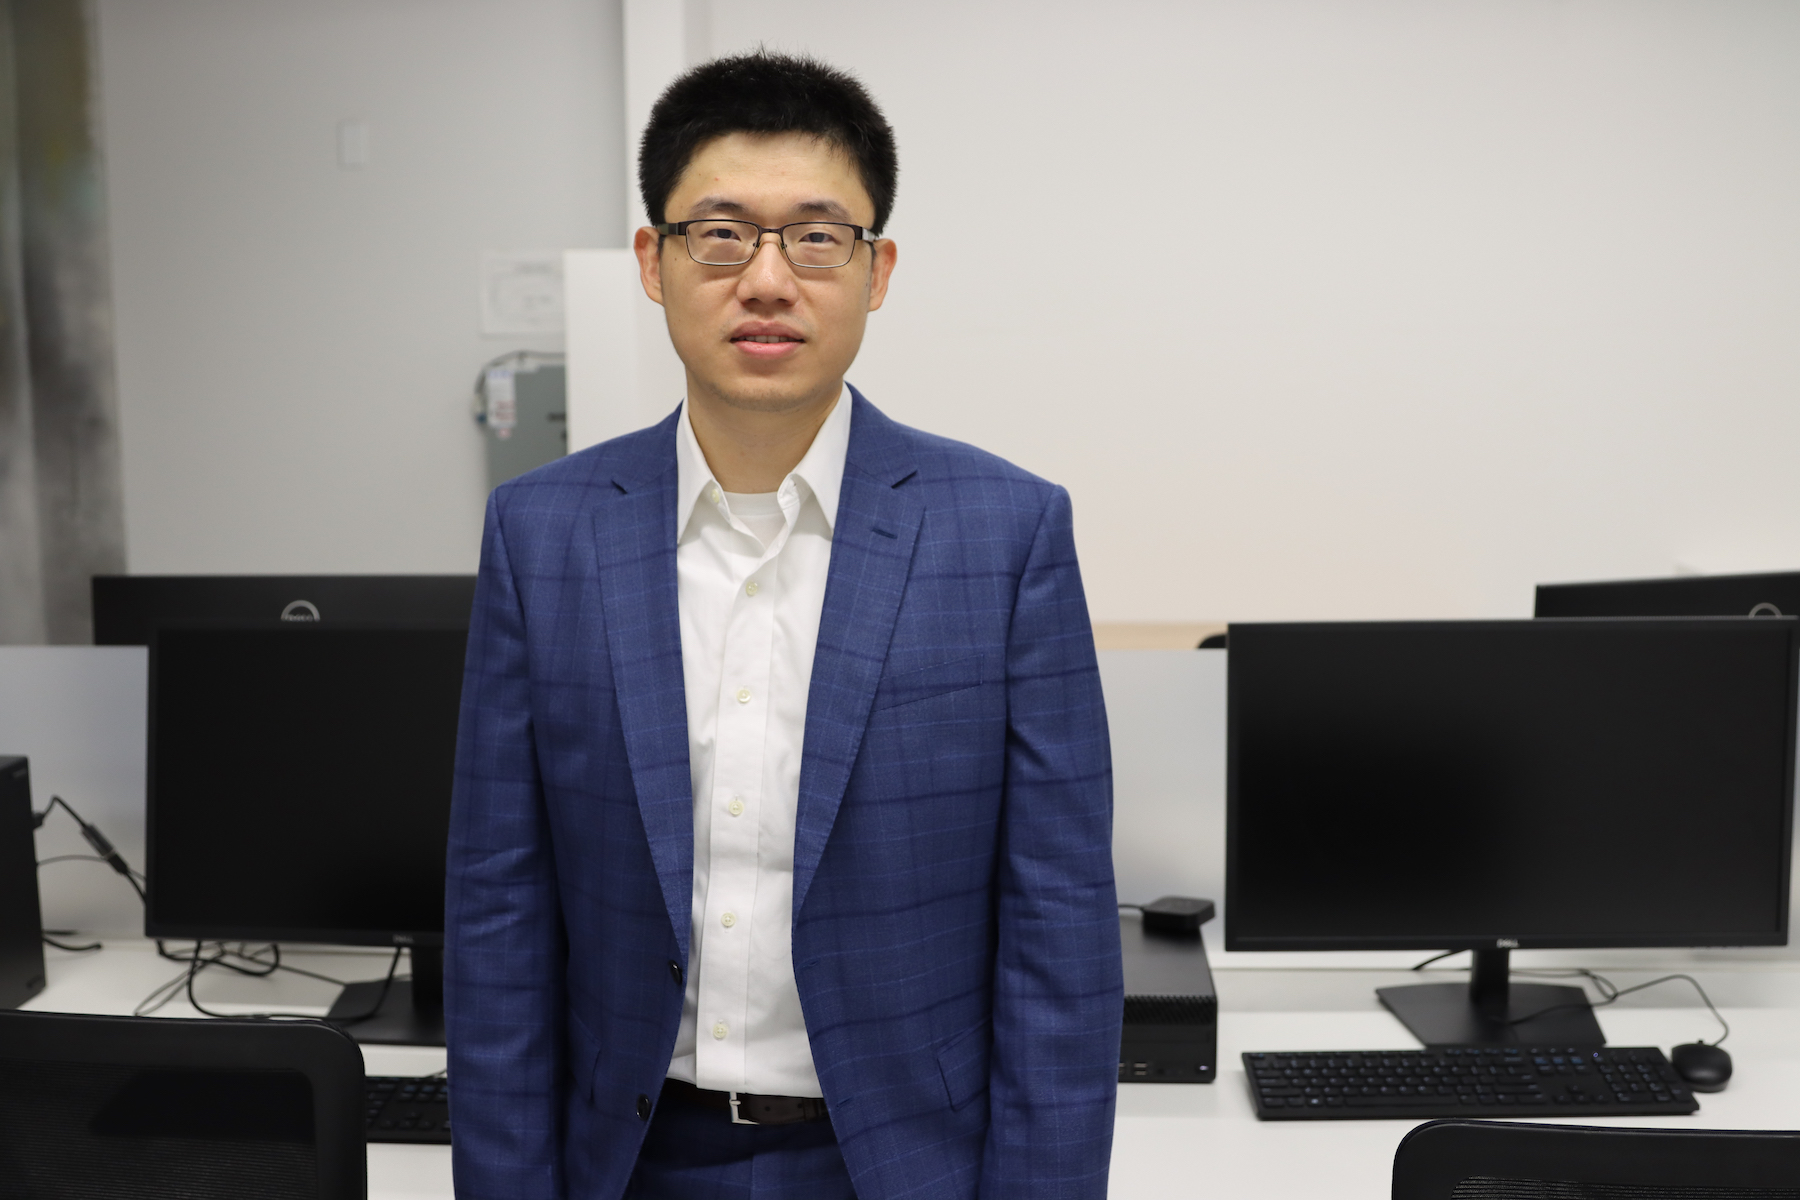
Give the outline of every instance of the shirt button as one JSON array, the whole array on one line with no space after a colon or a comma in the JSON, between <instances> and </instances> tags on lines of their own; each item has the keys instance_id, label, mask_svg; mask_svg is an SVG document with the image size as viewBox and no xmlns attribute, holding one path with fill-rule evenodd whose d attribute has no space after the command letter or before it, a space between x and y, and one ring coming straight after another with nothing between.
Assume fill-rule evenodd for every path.
<instances>
[{"instance_id":1,"label":"shirt button","mask_svg":"<svg viewBox=\"0 0 1800 1200\"><path fill-rule=\"evenodd\" d=\"M748 582L745 589L747 596L753 597L757 595L760 589L759 584L753 580Z\"/></svg>"},{"instance_id":2,"label":"shirt button","mask_svg":"<svg viewBox=\"0 0 1800 1200\"><path fill-rule=\"evenodd\" d=\"M712 503L718 504L721 500L721 492L716 486L710 489L709 497Z\"/></svg>"},{"instance_id":3,"label":"shirt button","mask_svg":"<svg viewBox=\"0 0 1800 1200\"><path fill-rule=\"evenodd\" d=\"M728 812L734 817L742 814L745 808L744 802L741 797L733 797L728 805Z\"/></svg>"},{"instance_id":4,"label":"shirt button","mask_svg":"<svg viewBox=\"0 0 1800 1200\"><path fill-rule=\"evenodd\" d=\"M736 923L737 919L734 913L729 911L722 914L721 919L721 923L724 927L729 928L733 927Z\"/></svg>"},{"instance_id":5,"label":"shirt button","mask_svg":"<svg viewBox=\"0 0 1800 1200\"><path fill-rule=\"evenodd\" d=\"M751 698L751 694L748 688L740 688L736 694L737 701L741 704L747 704Z\"/></svg>"},{"instance_id":6,"label":"shirt button","mask_svg":"<svg viewBox=\"0 0 1800 1200\"><path fill-rule=\"evenodd\" d=\"M724 1040L728 1035L728 1028L725 1022L719 1021L714 1024L712 1028L712 1034L716 1040Z\"/></svg>"}]
</instances>

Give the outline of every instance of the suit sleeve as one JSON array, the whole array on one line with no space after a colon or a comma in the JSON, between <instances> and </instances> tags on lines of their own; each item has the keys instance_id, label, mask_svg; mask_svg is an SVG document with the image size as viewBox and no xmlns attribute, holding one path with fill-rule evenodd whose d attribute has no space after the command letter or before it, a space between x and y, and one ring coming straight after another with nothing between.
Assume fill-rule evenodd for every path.
<instances>
[{"instance_id":1,"label":"suit sleeve","mask_svg":"<svg viewBox=\"0 0 1800 1200\"><path fill-rule=\"evenodd\" d=\"M1057 488L1043 512L1020 580L1007 646L1008 723L997 910L998 933L990 1078L991 1123L983 1161L981 1196L1043 1200L1105 1197L1110 1160L1123 1003L1117 908L1111 853L1112 790L1109 740L1093 639L1073 543L1071 509L1066 491Z\"/></svg>"},{"instance_id":2,"label":"suit sleeve","mask_svg":"<svg viewBox=\"0 0 1800 1200\"><path fill-rule=\"evenodd\" d=\"M489 500L463 683L447 866L445 1001L455 1137L452 1147L456 1193L465 1200L551 1200L561 1195L559 1126L565 948L543 789L535 752L524 616L496 496Z\"/></svg>"}]
</instances>

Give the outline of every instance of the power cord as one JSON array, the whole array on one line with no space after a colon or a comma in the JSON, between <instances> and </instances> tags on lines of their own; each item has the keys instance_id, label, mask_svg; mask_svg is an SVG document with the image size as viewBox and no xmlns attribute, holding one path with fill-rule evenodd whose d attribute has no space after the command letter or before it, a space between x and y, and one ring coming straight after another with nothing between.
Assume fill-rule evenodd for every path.
<instances>
[{"instance_id":1,"label":"power cord","mask_svg":"<svg viewBox=\"0 0 1800 1200\"><path fill-rule=\"evenodd\" d=\"M194 991L194 981L202 971L219 966L253 977L264 977L278 969L342 987L347 981L280 962L280 946L272 943L252 952L239 942L235 948L225 943L196 941L192 953L176 954L164 951L163 957L186 964L184 970L157 987L135 1007L133 1015L144 1016L154 1014L185 991L189 1004L205 1016L262 1019L320 1019L317 1014L283 1012L223 1013L210 1010L200 1003ZM345 1018L333 1018L333 1024L359 1024L378 1014L389 994L396 975L401 948L396 948L381 989L369 1011Z\"/></svg>"},{"instance_id":2,"label":"power cord","mask_svg":"<svg viewBox=\"0 0 1800 1200\"><path fill-rule=\"evenodd\" d=\"M141 901L146 899L142 876L131 868L113 845L98 828L85 820L60 796L53 795L43 812L33 814L33 830L41 828L53 809L59 806L76 822L84 838L95 851L95 856L77 855L62 855L39 861L39 866L54 862L91 859L107 863L131 885Z\"/></svg>"},{"instance_id":3,"label":"power cord","mask_svg":"<svg viewBox=\"0 0 1800 1200\"><path fill-rule=\"evenodd\" d=\"M230 952L222 947L215 955L203 958L203 943L196 940L193 953L189 958L189 968L182 980L188 1002L195 1010L208 1017L248 1017L254 1019L286 1019L319 1020L318 1014L286 1012L257 1012L245 1014L232 1014L212 1011L200 1003L195 993L194 982L200 970L224 963ZM402 947L396 947L375 1003L365 1012L351 1017L334 1019L333 1024L346 1025L366 1021L379 1013L390 992L402 951ZM279 962L270 962L266 971L242 971L247 974L266 975L279 967ZM323 979L327 977L290 967L286 969ZM255 962L262 961L255 955L239 955Z\"/></svg>"},{"instance_id":4,"label":"power cord","mask_svg":"<svg viewBox=\"0 0 1800 1200\"><path fill-rule=\"evenodd\" d=\"M1443 952L1427 958L1410 968L1411 971L1420 971L1430 964L1466 951L1456 950Z\"/></svg>"},{"instance_id":5,"label":"power cord","mask_svg":"<svg viewBox=\"0 0 1800 1200\"><path fill-rule=\"evenodd\" d=\"M1609 979L1586 968L1513 968L1511 974L1527 977L1553 979L1582 979L1592 983L1601 996L1600 1000L1592 1002L1586 1000L1550 1006L1506 1022L1510 1026L1525 1024L1551 1012L1576 1009L1606 1007L1627 995L1669 982L1683 980L1692 985L1707 1008L1722 1027L1723 1032L1715 1042L1702 1044L1718 1047L1730 1036L1730 1027L1698 981L1690 975L1683 973L1670 974L1630 987L1620 988ZM1452 950L1429 957L1411 967L1411 971L1420 971L1430 964L1466 951Z\"/></svg>"},{"instance_id":6,"label":"power cord","mask_svg":"<svg viewBox=\"0 0 1800 1200\"><path fill-rule=\"evenodd\" d=\"M68 861L94 861L108 864L130 884L142 902L147 902L143 876L128 865L123 857L99 829L85 820L60 796L53 795L42 813L33 813L33 830L40 829L52 811L59 806L76 822L84 838L96 852L92 855L76 854L58 855L36 861L37 867ZM76 931L47 930L41 935L44 944L69 952L82 953L104 949L103 943L98 940L79 945L68 944L58 940L56 935L69 936Z\"/></svg>"},{"instance_id":7,"label":"power cord","mask_svg":"<svg viewBox=\"0 0 1800 1200\"><path fill-rule=\"evenodd\" d=\"M1724 1031L1714 1042L1701 1044L1719 1046L1730 1036L1730 1027L1698 981L1686 973L1675 973L1625 988L1619 988L1608 979L1588 969L1572 968L1568 969L1520 969L1513 973L1531 977L1557 979L1581 978L1593 983L1603 998L1594 1002L1570 1003L1554 1005L1508 1021L1509 1026L1523 1024L1551 1012L1586 1007L1598 1008L1611 1005L1624 996L1672 981L1684 980L1694 987L1703 1002Z\"/></svg>"},{"instance_id":8,"label":"power cord","mask_svg":"<svg viewBox=\"0 0 1800 1200\"><path fill-rule=\"evenodd\" d=\"M178 995L187 984L190 975L213 966L221 966L248 977L267 977L279 966L279 947L273 944L256 951L247 950L246 943L237 943L235 950L225 942L197 943L193 954L173 954L160 939L157 944L159 957L183 964L182 971L153 991L134 1010L134 1015L149 1015L159 1010ZM272 952L275 962L265 961L263 956ZM236 958L248 966L231 961Z\"/></svg>"}]
</instances>

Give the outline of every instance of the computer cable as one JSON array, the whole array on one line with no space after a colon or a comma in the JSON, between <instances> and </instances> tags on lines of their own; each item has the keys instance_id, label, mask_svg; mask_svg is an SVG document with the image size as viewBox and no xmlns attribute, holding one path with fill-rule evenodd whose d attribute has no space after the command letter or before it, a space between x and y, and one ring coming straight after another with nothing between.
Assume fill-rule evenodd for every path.
<instances>
[{"instance_id":1,"label":"computer cable","mask_svg":"<svg viewBox=\"0 0 1800 1200\"><path fill-rule=\"evenodd\" d=\"M246 950L247 943L237 943L235 949L223 941L204 944L211 947L210 951L203 949L199 961L199 969L204 970L215 965L223 965L246 976L263 977L271 973L261 956L272 950L279 954L279 946L271 944L258 951ZM133 1016L153 1015L182 992L189 973L188 963L195 956L172 953L159 940L158 945L159 957L184 964L183 970L156 988L133 1009ZM317 978L342 986L342 981L282 963L280 969ZM253 970L229 962L235 958L265 969Z\"/></svg>"},{"instance_id":2,"label":"computer cable","mask_svg":"<svg viewBox=\"0 0 1800 1200\"><path fill-rule=\"evenodd\" d=\"M271 973L271 963L262 956L272 953L279 958L279 946L272 943L256 951L247 950L244 943L237 943L237 949L223 942L199 942L192 954L163 953L163 957L186 964L181 972L157 987L135 1007L133 1015L141 1016L154 1014L180 994L189 984L190 976L215 966L223 965L250 977L264 977ZM289 964L278 964L281 970L310 977L341 987L345 981ZM254 970L237 966L229 961L234 958L264 969ZM298 1018L317 1019L309 1014L288 1014Z\"/></svg>"},{"instance_id":3,"label":"computer cable","mask_svg":"<svg viewBox=\"0 0 1800 1200\"><path fill-rule=\"evenodd\" d=\"M78 930L42 930L41 935L44 944L70 953L84 953L104 949L103 943L97 940L78 945L65 942L58 939L78 935ZM110 860L97 855L85 854L65 854L37 860L36 866L40 868L46 865L69 861L88 861L105 863Z\"/></svg>"},{"instance_id":4,"label":"computer cable","mask_svg":"<svg viewBox=\"0 0 1800 1200\"><path fill-rule=\"evenodd\" d=\"M43 812L33 814L33 830L40 828L55 807L60 806L77 824L84 838L94 850L99 861L106 862L129 882L141 900L145 900L145 891L139 874L130 867L113 845L98 828L85 820L61 796L53 795ZM63 861L88 857L76 855L72 856L57 856L39 863Z\"/></svg>"},{"instance_id":5,"label":"computer cable","mask_svg":"<svg viewBox=\"0 0 1800 1200\"><path fill-rule=\"evenodd\" d=\"M279 944L271 943L258 950L247 950L247 943L197 942L195 952L179 954L169 951L159 942L159 956L183 964L183 970L156 988L134 1008L133 1016L153 1015L187 988L189 977L219 965L247 977L266 977L276 970L308 977L339 987L345 986L347 981L281 961ZM370 1013L349 1019L354 1022L368 1019L378 1008ZM310 1014L287 1014L297 1018L318 1019Z\"/></svg>"},{"instance_id":6,"label":"computer cable","mask_svg":"<svg viewBox=\"0 0 1800 1200\"><path fill-rule=\"evenodd\" d=\"M1699 1042L1704 1045L1719 1046L1730 1036L1730 1026L1711 1000L1700 983L1692 976L1684 973L1669 974L1643 983L1620 989L1608 979L1588 969L1571 968L1567 969L1516 969L1513 973L1529 977L1559 979L1581 978L1593 983L1603 998L1594 1002L1570 1003L1554 1005L1508 1021L1509 1026L1522 1024L1554 1011L1587 1007L1598 1008L1611 1005L1624 996L1672 981L1684 980L1693 986L1703 1002L1722 1028L1722 1034L1712 1043Z\"/></svg>"},{"instance_id":7,"label":"computer cable","mask_svg":"<svg viewBox=\"0 0 1800 1200\"><path fill-rule=\"evenodd\" d=\"M1554 1011L1609 1006L1624 996L1672 981L1685 980L1693 986L1703 1002L1722 1028L1722 1035L1713 1043L1699 1043L1717 1047L1730 1036L1730 1026L1697 980L1686 973L1671 974L1626 988L1620 988L1605 977L1586 968L1513 968L1510 973L1525 977L1556 979L1580 978L1592 982L1602 998L1597 1001L1572 1002L1550 1006L1508 1021L1507 1025L1521 1025ZM1466 951L1452 950L1429 957L1411 967L1411 971L1420 971L1430 964Z\"/></svg>"},{"instance_id":8,"label":"computer cable","mask_svg":"<svg viewBox=\"0 0 1800 1200\"><path fill-rule=\"evenodd\" d=\"M1450 950L1431 956L1410 968L1413 971L1420 971L1430 964L1466 951L1458 950Z\"/></svg>"},{"instance_id":9,"label":"computer cable","mask_svg":"<svg viewBox=\"0 0 1800 1200\"><path fill-rule=\"evenodd\" d=\"M373 1005L364 1013L352 1017L335 1019L333 1023L343 1025L355 1024L371 1019L379 1013L386 1001L394 981L402 948L396 947L387 973Z\"/></svg>"},{"instance_id":10,"label":"computer cable","mask_svg":"<svg viewBox=\"0 0 1800 1200\"><path fill-rule=\"evenodd\" d=\"M180 993L187 980L194 956L171 953L159 940L157 944L159 957L184 964L182 971L156 988L133 1009L133 1016L143 1016L154 1014ZM228 957L238 957L253 963L261 963L260 956L264 951L252 952L244 949L241 942L238 950L233 951L224 942L212 943L213 951L200 957L201 970ZM246 971L242 973L260 976L268 973L264 971Z\"/></svg>"},{"instance_id":11,"label":"computer cable","mask_svg":"<svg viewBox=\"0 0 1800 1200\"><path fill-rule=\"evenodd\" d=\"M222 950L211 956L203 956L203 942L196 941L193 955L189 958L189 968L182 980L189 1004L206 1017L246 1017L254 1019L287 1019L320 1020L319 1014L288 1012L255 1012L244 1014L235 1014L212 1011L200 1003L195 993L194 982L200 970L223 962L229 952ZM349 1017L334 1018L331 1023L339 1025L355 1024L370 1019L379 1013L391 990L403 948L396 947L381 988L374 1003L366 1012ZM323 979L327 977L295 968L288 969ZM259 974L272 973L273 965L270 972L253 972Z\"/></svg>"},{"instance_id":12,"label":"computer cable","mask_svg":"<svg viewBox=\"0 0 1800 1200\"><path fill-rule=\"evenodd\" d=\"M121 854L97 827L87 822L60 796L53 795L42 813L33 813L33 830L41 828L53 809L59 806L76 822L84 838L96 852L92 855L78 854L57 855L36 861L38 867L66 861L94 861L108 864L131 884L141 902L145 902L144 877L128 865ZM42 942L58 949L77 953L103 950L103 943L99 941L78 945L68 944L58 940L58 935L71 936L77 931L47 930L42 933Z\"/></svg>"},{"instance_id":13,"label":"computer cable","mask_svg":"<svg viewBox=\"0 0 1800 1200\"><path fill-rule=\"evenodd\" d=\"M238 949L232 951L224 941L209 943L215 947L214 956L203 964L207 966L222 966L238 974L250 977L266 977L278 970L299 970L286 967L281 963L279 945L271 943L262 950L251 953L242 949L247 943L237 943ZM189 963L194 956L175 953L168 950L163 939L156 939L158 956L167 960L184 964ZM264 962L260 955L273 951L273 962ZM240 959L253 965L255 969L230 961Z\"/></svg>"}]
</instances>

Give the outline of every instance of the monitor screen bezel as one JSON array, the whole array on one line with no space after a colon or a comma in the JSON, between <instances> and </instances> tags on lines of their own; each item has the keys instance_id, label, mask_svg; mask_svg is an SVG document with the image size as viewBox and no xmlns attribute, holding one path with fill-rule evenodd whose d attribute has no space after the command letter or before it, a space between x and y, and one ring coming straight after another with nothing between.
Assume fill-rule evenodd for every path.
<instances>
[{"instance_id":1,"label":"monitor screen bezel","mask_svg":"<svg viewBox=\"0 0 1800 1200\"><path fill-rule=\"evenodd\" d=\"M158 878L156 823L157 819L157 700L161 635L166 631L270 631L271 624L253 621L235 622L212 621L196 623L161 623L152 631L149 643L147 696L145 885L144 930L146 938L195 942L232 941L383 947L442 947L445 943L444 929L353 929L301 926L235 925L227 923L192 924L162 920L157 914ZM423 623L415 626L342 621L327 625L310 623L287 626L295 636L329 635L341 631L416 632L442 633L458 627L444 623Z\"/></svg>"},{"instance_id":2,"label":"monitor screen bezel","mask_svg":"<svg viewBox=\"0 0 1800 1200\"><path fill-rule=\"evenodd\" d=\"M1781 894L1788 902L1779 906L1776 931L1720 931L1676 936L1535 934L1525 929L1452 939L1440 935L1298 936L1245 935L1235 932L1233 917L1238 905L1240 792L1238 738L1241 733L1238 678L1228 662L1227 695L1226 861L1225 948L1230 951L1450 951L1496 949L1666 948L1772 946L1788 945L1795 800L1796 727L1800 722L1800 618L1698 617L1585 617L1458 621L1274 622L1232 625L1231 633L1233 649L1240 645L1239 633L1273 629L1314 632L1351 626L1392 631L1414 628L1533 628L1618 626L1683 628L1752 621L1786 628L1788 669L1783 832L1779 845Z\"/></svg>"},{"instance_id":3,"label":"monitor screen bezel","mask_svg":"<svg viewBox=\"0 0 1800 1200\"><path fill-rule=\"evenodd\" d=\"M1702 616L1800 616L1800 607L1788 613L1772 603L1774 594L1800 595L1800 572L1785 571L1719 575L1692 575L1589 581L1568 581L1535 585L1534 615L1539 618L1673 617ZM1736 596L1730 611L1721 606L1725 592ZM1757 613L1752 610L1766 603L1777 609L1772 613Z\"/></svg>"},{"instance_id":4,"label":"monitor screen bezel","mask_svg":"<svg viewBox=\"0 0 1800 1200\"><path fill-rule=\"evenodd\" d=\"M148 645L156 628L164 626L183 628L321 623L340 627L468 627L476 582L476 575L408 575L95 575L90 582L94 642L98 645Z\"/></svg>"}]
</instances>

